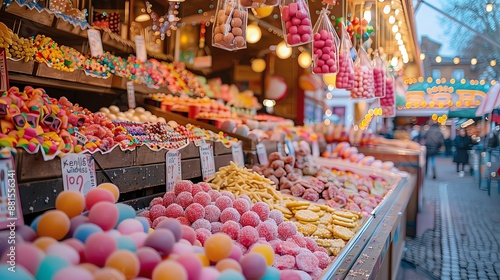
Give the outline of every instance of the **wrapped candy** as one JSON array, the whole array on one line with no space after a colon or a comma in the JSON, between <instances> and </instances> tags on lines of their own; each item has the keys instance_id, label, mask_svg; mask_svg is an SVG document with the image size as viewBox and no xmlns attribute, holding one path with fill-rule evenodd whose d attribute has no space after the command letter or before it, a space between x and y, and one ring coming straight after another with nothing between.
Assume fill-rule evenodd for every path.
<instances>
[{"instance_id":1,"label":"wrapped candy","mask_svg":"<svg viewBox=\"0 0 500 280\"><path fill-rule=\"evenodd\" d=\"M279 0L240 0L240 5L246 8L257 8L265 6L276 6L279 4Z\"/></svg>"},{"instance_id":2,"label":"wrapped candy","mask_svg":"<svg viewBox=\"0 0 500 280\"><path fill-rule=\"evenodd\" d=\"M282 27L286 44L290 47L296 46L309 43L312 39L312 26L310 14L308 6L307 0L282 0L280 4L281 17L282 21Z\"/></svg>"},{"instance_id":3,"label":"wrapped candy","mask_svg":"<svg viewBox=\"0 0 500 280\"><path fill-rule=\"evenodd\" d=\"M391 117L395 116L395 91L394 87L395 83L394 78L391 73L390 73L388 68L386 68L385 87L386 96L380 99L380 104L382 108L382 116L387 117Z\"/></svg>"},{"instance_id":4,"label":"wrapped candy","mask_svg":"<svg viewBox=\"0 0 500 280\"><path fill-rule=\"evenodd\" d=\"M313 72L315 74L336 74L338 71L338 47L340 39L339 39L335 30L329 18L328 19L329 11L325 8L323 8L315 25L313 31Z\"/></svg>"},{"instance_id":5,"label":"wrapped candy","mask_svg":"<svg viewBox=\"0 0 500 280\"><path fill-rule=\"evenodd\" d=\"M375 97L374 93L375 91L374 85L373 70L370 61L366 52L361 46L358 52L358 56L354 64L355 77L354 86L351 90L351 99L366 99Z\"/></svg>"},{"instance_id":6,"label":"wrapped candy","mask_svg":"<svg viewBox=\"0 0 500 280\"><path fill-rule=\"evenodd\" d=\"M383 98L386 94L385 89L385 83L386 85L385 77L385 73L386 69L384 61L382 60L378 54L375 54L375 55L372 62L373 68L374 83L375 89L374 95L379 98Z\"/></svg>"},{"instance_id":7,"label":"wrapped candy","mask_svg":"<svg viewBox=\"0 0 500 280\"><path fill-rule=\"evenodd\" d=\"M353 60L351 55L351 51L352 45L348 34L345 28L344 24L341 24L341 39L340 48L338 54L339 67L336 79L336 88L345 89L350 89L354 87L354 67Z\"/></svg>"},{"instance_id":8,"label":"wrapped candy","mask_svg":"<svg viewBox=\"0 0 500 280\"><path fill-rule=\"evenodd\" d=\"M246 31L248 16L247 10L241 6L238 0L219 0L216 15L215 24L213 27L213 31L212 46L231 51L246 48Z\"/></svg>"}]
</instances>

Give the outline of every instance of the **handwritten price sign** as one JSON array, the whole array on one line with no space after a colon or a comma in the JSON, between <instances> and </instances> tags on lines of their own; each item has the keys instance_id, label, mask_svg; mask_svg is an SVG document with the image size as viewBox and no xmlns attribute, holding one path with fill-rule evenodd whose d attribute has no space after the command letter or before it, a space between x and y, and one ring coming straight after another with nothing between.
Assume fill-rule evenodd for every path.
<instances>
[{"instance_id":1,"label":"handwritten price sign","mask_svg":"<svg viewBox=\"0 0 500 280\"><path fill-rule=\"evenodd\" d=\"M86 154L69 154L63 158L62 157L61 164L64 190L71 190L80 192L85 195L91 189L97 186L94 159L90 155Z\"/></svg>"},{"instance_id":2,"label":"handwritten price sign","mask_svg":"<svg viewBox=\"0 0 500 280\"><path fill-rule=\"evenodd\" d=\"M101 37L101 34L99 30L92 29L88 29L87 31L88 39L91 51L91 55L94 57L98 57L104 54Z\"/></svg>"},{"instance_id":3,"label":"handwritten price sign","mask_svg":"<svg viewBox=\"0 0 500 280\"><path fill-rule=\"evenodd\" d=\"M181 180L182 180L181 159L181 152L179 151L174 150L172 151L168 151L166 154L166 190L167 192L171 190L172 190L175 183Z\"/></svg>"},{"instance_id":4,"label":"handwritten price sign","mask_svg":"<svg viewBox=\"0 0 500 280\"><path fill-rule=\"evenodd\" d=\"M244 160L244 156L242 146L242 144L240 140L238 143L233 143L232 146L232 150L233 162L237 164L238 166L243 167L245 162Z\"/></svg>"},{"instance_id":5,"label":"handwritten price sign","mask_svg":"<svg viewBox=\"0 0 500 280\"><path fill-rule=\"evenodd\" d=\"M259 159L259 163L262 165L266 165L269 163L268 158L267 151L265 145L262 143L261 143L256 146L258 159Z\"/></svg>"},{"instance_id":6,"label":"handwritten price sign","mask_svg":"<svg viewBox=\"0 0 500 280\"><path fill-rule=\"evenodd\" d=\"M135 95L134 82L132 81L128 81L127 84L127 97L128 105L129 109L132 109L136 107L136 100Z\"/></svg>"},{"instance_id":7,"label":"handwritten price sign","mask_svg":"<svg viewBox=\"0 0 500 280\"><path fill-rule=\"evenodd\" d=\"M203 180L205 181L215 175L215 165L213 152L211 144L204 144L199 147L201 164Z\"/></svg>"}]
</instances>

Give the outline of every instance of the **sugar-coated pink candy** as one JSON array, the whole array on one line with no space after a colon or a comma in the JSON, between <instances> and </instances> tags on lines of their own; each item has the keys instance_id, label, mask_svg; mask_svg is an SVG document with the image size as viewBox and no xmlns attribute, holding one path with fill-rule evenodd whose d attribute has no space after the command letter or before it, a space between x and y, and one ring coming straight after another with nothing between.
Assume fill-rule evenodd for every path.
<instances>
[{"instance_id":1,"label":"sugar-coated pink candy","mask_svg":"<svg viewBox=\"0 0 500 280\"><path fill-rule=\"evenodd\" d=\"M76 280L93 280L94 278L93 276L88 270L81 267L75 266L70 266L62 269L57 272L54 277L53 280L69 280L67 279Z\"/></svg>"},{"instance_id":2,"label":"sugar-coated pink candy","mask_svg":"<svg viewBox=\"0 0 500 280\"><path fill-rule=\"evenodd\" d=\"M300 26L302 21L300 19L296 18L292 18L291 20L292 26L296 26L296 27Z\"/></svg>"},{"instance_id":3,"label":"sugar-coated pink candy","mask_svg":"<svg viewBox=\"0 0 500 280\"><path fill-rule=\"evenodd\" d=\"M297 26L291 26L288 31L289 33L293 35L298 33L298 29Z\"/></svg>"},{"instance_id":4,"label":"sugar-coated pink candy","mask_svg":"<svg viewBox=\"0 0 500 280\"><path fill-rule=\"evenodd\" d=\"M234 240L235 240L239 237L238 236L240 230L240 226L237 222L230 220L223 224L221 231L222 232L228 235Z\"/></svg>"},{"instance_id":5,"label":"sugar-coated pink candy","mask_svg":"<svg viewBox=\"0 0 500 280\"><path fill-rule=\"evenodd\" d=\"M211 196L208 193L204 192L200 192L196 194L193 199L192 202L197 203L205 207L205 206L210 205L211 200Z\"/></svg>"},{"instance_id":6,"label":"sugar-coated pink candy","mask_svg":"<svg viewBox=\"0 0 500 280\"><path fill-rule=\"evenodd\" d=\"M254 227L246 226L239 231L238 236L238 242L243 245L247 247L249 247L257 242L259 237L258 231Z\"/></svg>"},{"instance_id":7,"label":"sugar-coated pink candy","mask_svg":"<svg viewBox=\"0 0 500 280\"><path fill-rule=\"evenodd\" d=\"M196 234L195 230L190 227L190 226L183 225L181 226L182 232L182 239L189 241L192 245L196 240Z\"/></svg>"},{"instance_id":8,"label":"sugar-coated pink candy","mask_svg":"<svg viewBox=\"0 0 500 280\"><path fill-rule=\"evenodd\" d=\"M224 223L229 220L232 220L236 222L239 222L241 216L237 210L233 208L226 208L221 212L220 219L221 222Z\"/></svg>"},{"instance_id":9,"label":"sugar-coated pink candy","mask_svg":"<svg viewBox=\"0 0 500 280\"><path fill-rule=\"evenodd\" d=\"M153 221L157 218L162 216L166 216L166 208L162 205L154 205L149 209L150 213L151 220ZM172 207L172 205L176 205L177 204L172 204L167 207Z\"/></svg>"},{"instance_id":10,"label":"sugar-coated pink candy","mask_svg":"<svg viewBox=\"0 0 500 280\"><path fill-rule=\"evenodd\" d=\"M270 210L268 205L264 202L256 202L251 208L252 211L258 214L261 221L265 221L266 220L269 218Z\"/></svg>"},{"instance_id":11,"label":"sugar-coated pink candy","mask_svg":"<svg viewBox=\"0 0 500 280\"><path fill-rule=\"evenodd\" d=\"M185 213L185 217L192 223L197 220L203 218L205 214L205 211L203 206L197 203L193 203L186 208ZM218 200L224 197L220 197L217 201L220 201Z\"/></svg>"},{"instance_id":12,"label":"sugar-coated pink candy","mask_svg":"<svg viewBox=\"0 0 500 280\"><path fill-rule=\"evenodd\" d=\"M159 253L155 250L149 247L142 247L142 248L137 249L136 254L139 260L140 268L139 276L144 277L151 277L153 271L157 264L159 264L162 260L162 259Z\"/></svg>"},{"instance_id":13,"label":"sugar-coated pink candy","mask_svg":"<svg viewBox=\"0 0 500 280\"><path fill-rule=\"evenodd\" d=\"M194 197L197 193L201 192L204 193L204 192L201 185L199 184L193 184L191 193L193 196Z\"/></svg>"},{"instance_id":14,"label":"sugar-coated pink candy","mask_svg":"<svg viewBox=\"0 0 500 280\"><path fill-rule=\"evenodd\" d=\"M199 219L192 223L191 227L195 230L202 228L204 228L210 231L211 231L211 224L208 220L204 219Z\"/></svg>"},{"instance_id":15,"label":"sugar-coated pink candy","mask_svg":"<svg viewBox=\"0 0 500 280\"><path fill-rule=\"evenodd\" d=\"M241 198L237 198L233 203L233 207L241 214L243 214L246 212L250 210L251 204L246 200Z\"/></svg>"},{"instance_id":16,"label":"sugar-coated pink candy","mask_svg":"<svg viewBox=\"0 0 500 280\"><path fill-rule=\"evenodd\" d=\"M296 14L296 17L301 20L306 18L308 17L308 13L307 10L303 9L299 10L298 10Z\"/></svg>"},{"instance_id":17,"label":"sugar-coated pink candy","mask_svg":"<svg viewBox=\"0 0 500 280\"><path fill-rule=\"evenodd\" d=\"M291 3L288 5L289 9L289 13L290 17L294 17L296 14L298 10L298 8L299 8L297 3Z\"/></svg>"},{"instance_id":18,"label":"sugar-coated pink candy","mask_svg":"<svg viewBox=\"0 0 500 280\"><path fill-rule=\"evenodd\" d=\"M172 191L168 191L170 192L165 193L163 197L163 204L166 208L167 207L171 204L175 202L176 196L174 192Z\"/></svg>"},{"instance_id":19,"label":"sugar-coated pink candy","mask_svg":"<svg viewBox=\"0 0 500 280\"><path fill-rule=\"evenodd\" d=\"M207 192L211 197L211 201L214 202L221 196L220 192L216 190L211 190Z\"/></svg>"},{"instance_id":20,"label":"sugar-coated pink candy","mask_svg":"<svg viewBox=\"0 0 500 280\"><path fill-rule=\"evenodd\" d=\"M303 271L309 272L313 272L315 268L317 268L319 264L319 262L317 258L313 253L309 252L302 252L296 256L296 264L299 269Z\"/></svg>"},{"instance_id":21,"label":"sugar-coated pink candy","mask_svg":"<svg viewBox=\"0 0 500 280\"><path fill-rule=\"evenodd\" d=\"M176 202L178 204L184 208L185 208L190 205L193 201L193 197L191 193L191 192L184 191L177 195Z\"/></svg>"},{"instance_id":22,"label":"sugar-coated pink candy","mask_svg":"<svg viewBox=\"0 0 500 280\"><path fill-rule=\"evenodd\" d=\"M212 235L210 230L209 230L205 228L200 228L196 230L196 237L198 242L203 246L206 240Z\"/></svg>"},{"instance_id":23,"label":"sugar-coated pink candy","mask_svg":"<svg viewBox=\"0 0 500 280\"><path fill-rule=\"evenodd\" d=\"M223 224L220 222L211 222L211 232L214 234L220 232L221 232Z\"/></svg>"}]
</instances>

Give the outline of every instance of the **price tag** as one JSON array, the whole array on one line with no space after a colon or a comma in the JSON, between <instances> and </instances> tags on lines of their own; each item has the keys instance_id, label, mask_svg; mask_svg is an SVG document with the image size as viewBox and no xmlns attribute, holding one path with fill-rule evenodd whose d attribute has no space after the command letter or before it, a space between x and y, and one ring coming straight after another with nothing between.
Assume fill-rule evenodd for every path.
<instances>
[{"instance_id":1,"label":"price tag","mask_svg":"<svg viewBox=\"0 0 500 280\"><path fill-rule=\"evenodd\" d=\"M6 51L2 48L0 48L0 92L4 92L8 90L9 88L8 70L7 65Z\"/></svg>"},{"instance_id":2,"label":"price tag","mask_svg":"<svg viewBox=\"0 0 500 280\"><path fill-rule=\"evenodd\" d=\"M242 144L240 140L238 143L233 143L232 148L233 162L237 164L238 166L243 167L245 163L243 151L242 146Z\"/></svg>"},{"instance_id":3,"label":"price tag","mask_svg":"<svg viewBox=\"0 0 500 280\"><path fill-rule=\"evenodd\" d=\"M281 155L285 155L284 152L283 147L283 143L281 142L277 142L277 152L281 154Z\"/></svg>"},{"instance_id":4,"label":"price tag","mask_svg":"<svg viewBox=\"0 0 500 280\"><path fill-rule=\"evenodd\" d=\"M84 145L88 142L88 139L82 134L78 132L75 133L75 138L76 138L78 143L83 146Z\"/></svg>"},{"instance_id":5,"label":"price tag","mask_svg":"<svg viewBox=\"0 0 500 280\"><path fill-rule=\"evenodd\" d=\"M267 151L264 144L262 143L261 143L256 146L257 150L257 154L259 161L260 164L262 165L266 165L269 163L268 158Z\"/></svg>"},{"instance_id":6,"label":"price tag","mask_svg":"<svg viewBox=\"0 0 500 280\"><path fill-rule=\"evenodd\" d=\"M145 62L147 59L147 54L144 37L140 35L136 35L135 38L135 44L136 52L136 56L139 61Z\"/></svg>"},{"instance_id":7,"label":"price tag","mask_svg":"<svg viewBox=\"0 0 500 280\"><path fill-rule=\"evenodd\" d=\"M127 96L128 106L131 110L132 109L136 107L136 103L134 86L134 82L132 81L128 81L127 84Z\"/></svg>"},{"instance_id":8,"label":"price tag","mask_svg":"<svg viewBox=\"0 0 500 280\"><path fill-rule=\"evenodd\" d=\"M215 165L213 152L211 144L204 144L199 147L201 164L203 180L205 181L215 175Z\"/></svg>"},{"instance_id":9,"label":"price tag","mask_svg":"<svg viewBox=\"0 0 500 280\"><path fill-rule=\"evenodd\" d=\"M62 174L64 190L72 190L80 192L85 195L86 195L89 190L97 186L94 159L88 154L69 154L62 158L61 161Z\"/></svg>"},{"instance_id":10,"label":"price tag","mask_svg":"<svg viewBox=\"0 0 500 280\"><path fill-rule=\"evenodd\" d=\"M94 57L98 57L103 55L104 54L101 37L101 34L99 30L92 29L88 29L87 31L89 44L90 46L91 51L91 55Z\"/></svg>"},{"instance_id":11,"label":"price tag","mask_svg":"<svg viewBox=\"0 0 500 280\"><path fill-rule=\"evenodd\" d=\"M295 156L294 146L292 141L290 140L285 140L285 153L286 151L287 155L291 155Z\"/></svg>"},{"instance_id":12,"label":"price tag","mask_svg":"<svg viewBox=\"0 0 500 280\"><path fill-rule=\"evenodd\" d=\"M181 158L181 152L177 150L171 150L173 151L168 151L166 154L166 190L167 192L173 189L174 184L182 179Z\"/></svg>"},{"instance_id":13,"label":"price tag","mask_svg":"<svg viewBox=\"0 0 500 280\"><path fill-rule=\"evenodd\" d=\"M205 144L206 144L206 142L204 138L199 138L201 139L196 139L194 142L195 146L199 147Z\"/></svg>"},{"instance_id":14,"label":"price tag","mask_svg":"<svg viewBox=\"0 0 500 280\"><path fill-rule=\"evenodd\" d=\"M319 157L320 155L320 150L318 141L314 141L312 144L312 153L313 157Z\"/></svg>"}]
</instances>

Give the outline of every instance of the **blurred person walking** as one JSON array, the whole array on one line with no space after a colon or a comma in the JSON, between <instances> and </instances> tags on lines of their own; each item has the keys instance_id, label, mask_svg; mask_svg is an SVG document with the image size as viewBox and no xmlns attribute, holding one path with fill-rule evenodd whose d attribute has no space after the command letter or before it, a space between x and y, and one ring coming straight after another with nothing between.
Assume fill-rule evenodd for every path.
<instances>
[{"instance_id":1,"label":"blurred person walking","mask_svg":"<svg viewBox=\"0 0 500 280\"><path fill-rule=\"evenodd\" d=\"M433 175L433 179L436 179L436 174L435 157L439 152L441 148L444 144L444 138L442 133L437 123L433 122L430 126L428 131L425 133L424 137L425 145L427 150L426 157L426 167L425 172L427 176L427 174L429 163L432 169Z\"/></svg>"},{"instance_id":2,"label":"blurred person walking","mask_svg":"<svg viewBox=\"0 0 500 280\"><path fill-rule=\"evenodd\" d=\"M454 138L453 144L456 149L453 160L456 164L456 170L460 177L463 177L465 173L464 170L465 166L469 161L469 155L468 151L472 143L471 137L467 135L465 128L461 128L458 135ZM459 168L461 164L461 169Z\"/></svg>"}]
</instances>

